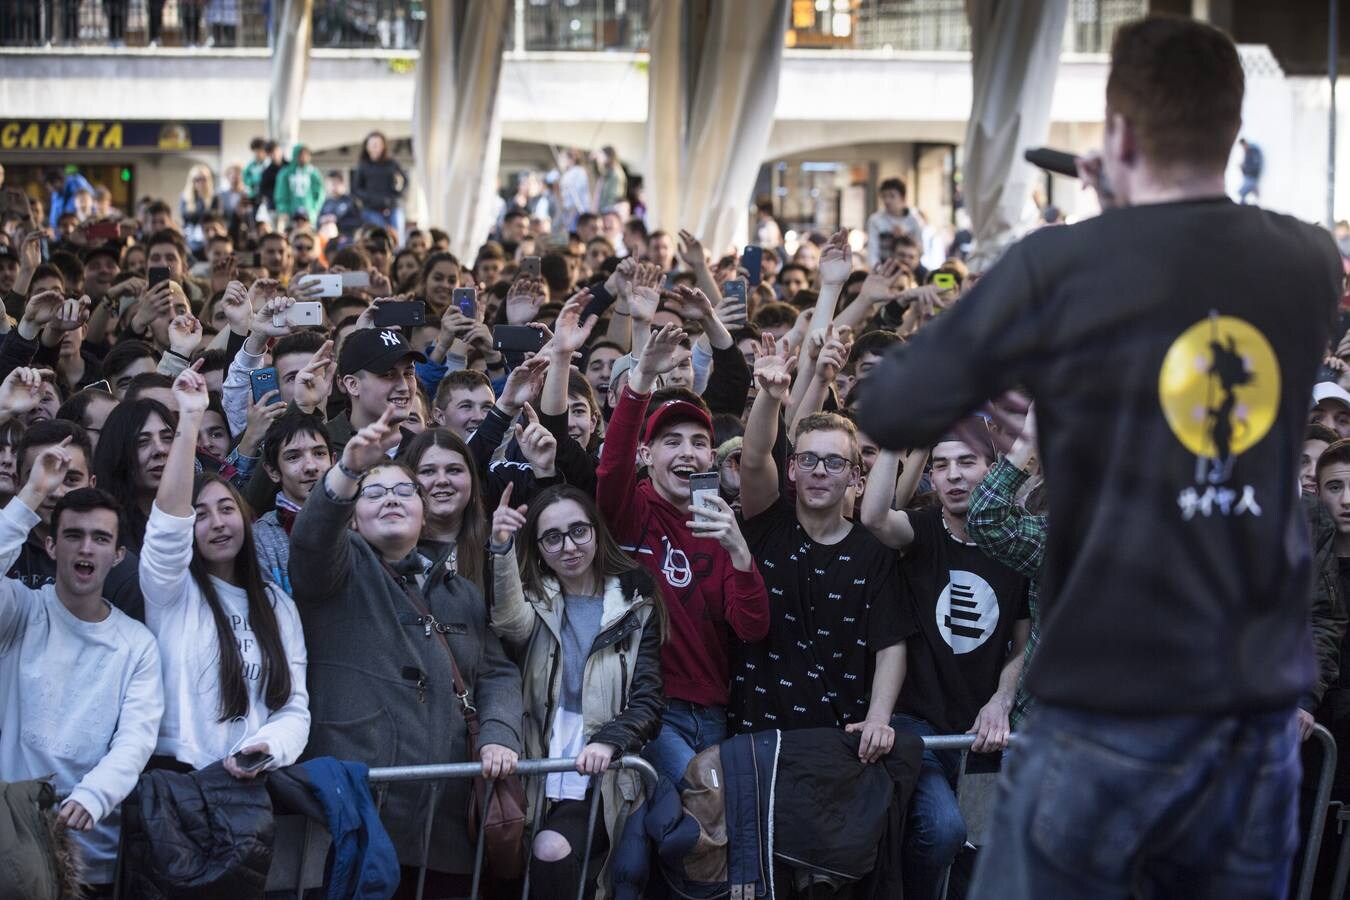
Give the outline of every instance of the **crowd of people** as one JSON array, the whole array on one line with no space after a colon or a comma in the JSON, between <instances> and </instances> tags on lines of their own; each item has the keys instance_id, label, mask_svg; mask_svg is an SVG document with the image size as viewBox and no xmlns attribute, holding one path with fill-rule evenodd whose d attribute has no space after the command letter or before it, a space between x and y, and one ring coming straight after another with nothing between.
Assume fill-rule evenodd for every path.
<instances>
[{"instance_id":1,"label":"crowd of people","mask_svg":"<svg viewBox=\"0 0 1350 900\"><path fill-rule=\"evenodd\" d=\"M400 210L406 179L382 134L369 135L352 183L264 142L218 193L209 170L194 170L176 207L160 199L117 211L79 176L54 170L43 199L8 188L0 216L0 560L0 781L56 776L60 824L77 837L95 893L111 889L121 805L146 771L222 768L241 783L316 756L390 767L475 759L489 779L510 775L521 758L576 758L575 771L550 775L529 796L543 823L529 838L533 897L576 896L613 896L611 861L643 784L611 762L641 752L672 785L687 785L697 756L733 734L835 728L867 766L886 759L900 735L973 734L973 753L997 755L1032 705L1021 677L1038 644L1038 584L1048 529L1034 415L996 452L998 425L976 417L929 446L886 452L856 426L854 409L881 359L963 298L977 280L958 258L924 269L919 223L897 178L885 181L860 254L845 230L788 258L776 244L720 254L688 232L647 231L613 151L602 151L596 183L571 153L546 190L525 182L473 259L456 259L443 232L407 227ZM1350 570L1350 398L1350 339L1329 350L1327 381L1316 388L1301 483L1323 550L1312 620L1321 679L1299 712L1305 736L1317 719L1346 734L1350 665L1343 666ZM473 865L467 782L449 782L435 795L414 784L389 788L380 813L410 887L423 851L425 804L434 796L429 897L460 891ZM902 851L905 896L933 899L968 840L956 793L961 753L925 751L907 808ZM846 896L848 881L808 871L802 896ZM587 820L596 791L603 814Z\"/></svg>"}]
</instances>

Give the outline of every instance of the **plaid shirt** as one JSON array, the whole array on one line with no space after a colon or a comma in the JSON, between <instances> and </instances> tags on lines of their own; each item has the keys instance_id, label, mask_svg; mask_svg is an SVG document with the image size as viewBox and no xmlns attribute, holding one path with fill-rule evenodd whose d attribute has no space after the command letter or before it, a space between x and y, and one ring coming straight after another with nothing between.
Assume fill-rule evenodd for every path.
<instances>
[{"instance_id":1,"label":"plaid shirt","mask_svg":"<svg viewBox=\"0 0 1350 900\"><path fill-rule=\"evenodd\" d=\"M1015 498L1029 475L1004 459L1000 459L973 492L966 519L966 535L989 557L1008 566L1029 579L1028 596L1031 626L1010 723L1014 730L1029 710L1032 700L1024 688L1026 671L1039 640L1039 577L1045 555L1047 521L1045 515L1032 515Z\"/></svg>"}]
</instances>

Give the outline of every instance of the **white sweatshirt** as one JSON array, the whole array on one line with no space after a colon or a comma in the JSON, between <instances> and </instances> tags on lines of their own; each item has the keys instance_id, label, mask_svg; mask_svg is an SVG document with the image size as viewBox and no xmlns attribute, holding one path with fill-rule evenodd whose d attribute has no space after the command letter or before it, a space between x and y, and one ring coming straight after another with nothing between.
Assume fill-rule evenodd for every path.
<instances>
[{"instance_id":1,"label":"white sweatshirt","mask_svg":"<svg viewBox=\"0 0 1350 900\"><path fill-rule=\"evenodd\" d=\"M213 614L189 570L193 552L195 517L170 516L155 505L149 517L139 563L140 583L145 600L146 624L159 642L166 705L155 750L200 770L238 749L265 742L274 758L269 769L293 764L306 747L310 723L306 682L307 656L299 617L292 599L273 584L265 585L274 609L291 676L292 695L286 704L273 712L266 707L261 676L262 652L249 623L247 596L243 590L213 577L214 585L239 646L248 689L249 709L243 720L220 722L218 638Z\"/></svg>"},{"instance_id":2,"label":"white sweatshirt","mask_svg":"<svg viewBox=\"0 0 1350 900\"><path fill-rule=\"evenodd\" d=\"M91 832L74 832L84 856L90 883L111 882L118 843L119 805L134 787L155 746L163 707L160 662L155 640L146 628L109 604L107 619L89 623L74 616L57 597L54 584L33 590L15 579L0 578L0 781L19 781L55 775L55 788L86 809L98 824ZM8 570L38 516L15 497L0 514L0 571Z\"/></svg>"}]
</instances>

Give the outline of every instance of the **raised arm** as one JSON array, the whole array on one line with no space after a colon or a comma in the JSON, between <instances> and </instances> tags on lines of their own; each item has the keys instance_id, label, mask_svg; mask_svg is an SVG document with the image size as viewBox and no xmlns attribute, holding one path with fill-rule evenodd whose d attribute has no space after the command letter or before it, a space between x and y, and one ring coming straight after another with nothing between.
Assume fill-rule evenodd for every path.
<instances>
[{"instance_id":1,"label":"raised arm","mask_svg":"<svg viewBox=\"0 0 1350 900\"><path fill-rule=\"evenodd\" d=\"M514 540L525 520L526 506L511 506L512 487L508 485L493 516L491 546L494 574L493 605L489 612L490 626L498 636L512 646L523 646L533 632L536 616L532 608L525 600L516 556L514 550Z\"/></svg>"},{"instance_id":2,"label":"raised arm","mask_svg":"<svg viewBox=\"0 0 1350 900\"><path fill-rule=\"evenodd\" d=\"M772 453L778 435L780 412L787 396L790 379L787 369L786 350L777 349L773 337L766 334L763 338L763 351L755 363L755 376L759 389L747 421L743 439L741 465L741 503L744 519L751 519L767 509L779 498L779 474Z\"/></svg>"},{"instance_id":3,"label":"raised arm","mask_svg":"<svg viewBox=\"0 0 1350 900\"><path fill-rule=\"evenodd\" d=\"M722 301L721 293L709 267L705 250L699 239L686 229L679 232L679 254L681 259L695 276L697 287L717 304Z\"/></svg>"},{"instance_id":4,"label":"raised arm","mask_svg":"<svg viewBox=\"0 0 1350 900\"><path fill-rule=\"evenodd\" d=\"M908 513L890 508L895 495L887 486L896 484L900 461L899 453L883 450L878 455L869 474L869 480L874 488L864 493L859 512L862 523L883 543L895 549L903 549L913 542L915 535Z\"/></svg>"}]
</instances>

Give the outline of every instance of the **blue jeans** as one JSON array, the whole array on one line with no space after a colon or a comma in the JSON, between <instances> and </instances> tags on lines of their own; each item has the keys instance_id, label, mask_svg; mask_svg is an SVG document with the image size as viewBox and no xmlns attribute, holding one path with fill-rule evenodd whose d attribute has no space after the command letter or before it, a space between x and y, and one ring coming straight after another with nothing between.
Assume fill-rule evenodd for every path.
<instances>
[{"instance_id":1,"label":"blue jeans","mask_svg":"<svg viewBox=\"0 0 1350 900\"><path fill-rule=\"evenodd\" d=\"M1285 895L1298 836L1297 808L1301 766L1294 710L1226 717L1182 715L1145 718L1096 714L1040 704L1029 716L1003 767L990 839L980 852L971 898L1125 898L1129 897L1278 898Z\"/></svg>"},{"instance_id":2,"label":"blue jeans","mask_svg":"<svg viewBox=\"0 0 1350 900\"><path fill-rule=\"evenodd\" d=\"M959 775L961 755L959 751L941 751L925 750L918 779L906 818L902 873L905 898L932 900L938 896L946 868L950 866L967 839L966 823L960 812L954 788ZM896 731L929 737L938 733L926 720L897 713L890 722Z\"/></svg>"},{"instance_id":3,"label":"blue jeans","mask_svg":"<svg viewBox=\"0 0 1350 900\"><path fill-rule=\"evenodd\" d=\"M656 769L658 774L669 779L678 787L682 787L684 774L690 761L701 751L724 740L727 735L725 707L719 706L699 706L686 701L671 699L664 710L661 731L643 750L643 755Z\"/></svg>"}]
</instances>

